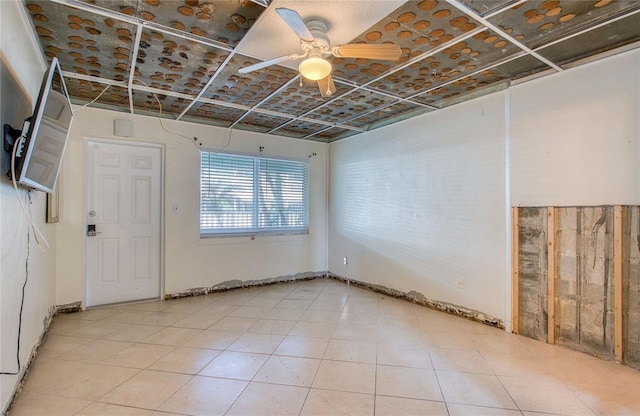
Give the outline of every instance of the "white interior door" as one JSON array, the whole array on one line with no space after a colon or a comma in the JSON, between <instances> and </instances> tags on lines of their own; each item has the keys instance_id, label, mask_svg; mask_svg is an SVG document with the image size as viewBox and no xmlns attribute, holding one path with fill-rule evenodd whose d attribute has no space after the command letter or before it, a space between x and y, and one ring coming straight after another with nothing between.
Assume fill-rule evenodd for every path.
<instances>
[{"instance_id":1,"label":"white interior door","mask_svg":"<svg viewBox=\"0 0 640 416\"><path fill-rule=\"evenodd\" d=\"M87 199L86 224L86 306L92 306L146 299L159 298L161 287L161 248L162 148L155 147L88 141L85 158L87 178L85 191Z\"/></svg>"}]
</instances>

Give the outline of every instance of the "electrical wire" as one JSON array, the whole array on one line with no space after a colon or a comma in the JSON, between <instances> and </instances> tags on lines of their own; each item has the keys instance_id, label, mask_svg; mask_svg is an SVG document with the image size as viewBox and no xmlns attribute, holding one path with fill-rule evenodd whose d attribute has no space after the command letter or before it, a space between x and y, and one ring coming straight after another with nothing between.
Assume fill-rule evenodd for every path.
<instances>
[{"instance_id":1,"label":"electrical wire","mask_svg":"<svg viewBox=\"0 0 640 416\"><path fill-rule=\"evenodd\" d=\"M17 370L14 372L0 372L0 375L18 375L21 369L20 354L20 347L21 331L23 311L24 305L26 286L28 281L29 275L29 268L28 268L30 253L30 234L31 233L27 232L27 254L25 262L25 279L22 288L18 326L17 337L16 359L17 365Z\"/></svg>"},{"instance_id":2,"label":"electrical wire","mask_svg":"<svg viewBox=\"0 0 640 416\"><path fill-rule=\"evenodd\" d=\"M108 84L98 95L98 96L89 102L81 106L74 110L74 113L82 110L88 106L92 104L98 100L112 85L113 84Z\"/></svg>"},{"instance_id":3,"label":"electrical wire","mask_svg":"<svg viewBox=\"0 0 640 416\"><path fill-rule=\"evenodd\" d=\"M17 185L15 171L15 161L17 149L21 139L16 139L13 145L13 148L11 156L11 174L13 187L15 191L19 205L28 220L31 227L33 231L35 240L39 247L43 249L46 253L50 247L48 242L42 233L39 229L34 223L30 214L26 209L22 201Z\"/></svg>"},{"instance_id":4,"label":"electrical wire","mask_svg":"<svg viewBox=\"0 0 640 416\"><path fill-rule=\"evenodd\" d=\"M202 144L196 136L192 138L172 131L166 128L163 122L162 115L162 104L159 98L155 92L149 92L155 99L159 107L158 118L161 128L166 132L172 135L184 138L188 140L192 143L198 150ZM233 128L229 128L229 132L226 145L219 150L210 153L218 153L223 151L230 145L232 129ZM144 81L137 79L133 80L142 84L147 87L149 87Z\"/></svg>"}]
</instances>

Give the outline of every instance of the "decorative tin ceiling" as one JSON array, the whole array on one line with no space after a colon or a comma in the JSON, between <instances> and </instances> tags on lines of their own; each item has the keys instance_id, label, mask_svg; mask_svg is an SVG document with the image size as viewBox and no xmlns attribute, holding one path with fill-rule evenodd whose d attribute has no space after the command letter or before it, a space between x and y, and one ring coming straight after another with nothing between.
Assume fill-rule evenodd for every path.
<instances>
[{"instance_id":1,"label":"decorative tin ceiling","mask_svg":"<svg viewBox=\"0 0 640 416\"><path fill-rule=\"evenodd\" d=\"M238 69L261 61L240 53L242 42L275 42L279 40L251 37L252 29L267 7L278 7L279 1L259 0L26 0L26 5L46 58L58 57L73 102L106 109L325 142L329 142L432 111L507 87L509 83L532 76L561 71L610 51L640 46L640 0L432 0L408 1L353 39L351 43L396 43L404 54L395 62L348 58L330 58L337 93L323 99L315 84L300 79L297 70L276 64L248 74L239 74ZM328 22L340 10L326 9ZM295 8L295 1L285 6Z\"/></svg>"}]
</instances>

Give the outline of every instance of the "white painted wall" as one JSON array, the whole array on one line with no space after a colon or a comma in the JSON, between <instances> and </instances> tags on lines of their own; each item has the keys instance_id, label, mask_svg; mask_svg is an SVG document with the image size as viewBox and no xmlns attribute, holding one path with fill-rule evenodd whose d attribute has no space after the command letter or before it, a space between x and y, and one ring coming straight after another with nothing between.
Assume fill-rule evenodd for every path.
<instances>
[{"instance_id":1,"label":"white painted wall","mask_svg":"<svg viewBox=\"0 0 640 416\"><path fill-rule=\"evenodd\" d=\"M640 204L640 49L632 51L582 66L554 75L516 86L511 89L512 201L514 206L562 206L616 204Z\"/></svg>"},{"instance_id":2,"label":"white painted wall","mask_svg":"<svg viewBox=\"0 0 640 416\"><path fill-rule=\"evenodd\" d=\"M431 299L465 306L500 318L504 317L505 239L505 215L504 92L493 95L330 144L330 197L329 270L339 275L408 292L416 291ZM348 266L343 264L343 256L348 256Z\"/></svg>"},{"instance_id":3,"label":"white painted wall","mask_svg":"<svg viewBox=\"0 0 640 416\"><path fill-rule=\"evenodd\" d=\"M84 295L83 267L82 258L85 234L84 167L84 143L87 138L119 139L114 136L114 119L128 119L133 121L134 141L158 143L165 147L165 293L173 293L191 288L208 287L229 280L248 280L272 278L310 271L321 272L326 270L327 184L327 148L326 144L234 130L226 151L259 156L259 147L264 146L263 156L306 159L310 161L310 231L308 235L256 237L253 241L250 237L201 239L199 233L199 151L189 139L169 134L163 130L157 118L87 108L77 111L65 157L61 181L62 215L59 230L57 304L64 304L82 300ZM190 137L197 136L203 143L203 148L219 149L227 143L229 129L165 120L167 130ZM172 204L178 204L178 214L173 213ZM312 152L318 155L309 159Z\"/></svg>"},{"instance_id":4,"label":"white painted wall","mask_svg":"<svg viewBox=\"0 0 640 416\"><path fill-rule=\"evenodd\" d=\"M635 50L513 87L506 91L330 144L330 184L329 271L343 276L404 291L417 291L429 298L475 309L501 319L509 326L508 265L510 249L507 232L508 206L639 204L640 197L640 50ZM343 256L349 256L349 265L343 265ZM459 281L463 282L462 290L456 287Z\"/></svg>"},{"instance_id":5,"label":"white painted wall","mask_svg":"<svg viewBox=\"0 0 640 416\"><path fill-rule=\"evenodd\" d=\"M1 150L0 177L0 372L13 372L17 370L16 355L17 336L22 286L28 274L22 323L20 356L23 372L32 351L43 331L45 320L55 302L55 238L56 225L44 224L46 196L41 192L28 193L21 189L18 197L5 174L9 167L9 156ZM32 37L23 30L29 23L22 6L18 1L0 1L1 53L1 72L0 103L1 123L11 124L14 128L21 129L24 118L31 115L33 102L37 97L41 81L46 68ZM33 215L34 221L52 245L46 253L36 246L32 235L28 238L29 230L26 218L17 205L20 197ZM0 375L0 413L4 413L22 375Z\"/></svg>"}]
</instances>

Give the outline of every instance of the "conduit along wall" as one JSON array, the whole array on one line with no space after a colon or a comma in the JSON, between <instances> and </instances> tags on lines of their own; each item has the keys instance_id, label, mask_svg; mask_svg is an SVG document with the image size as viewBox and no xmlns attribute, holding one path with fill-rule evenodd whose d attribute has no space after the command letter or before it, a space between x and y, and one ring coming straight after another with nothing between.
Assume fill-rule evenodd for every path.
<instances>
[{"instance_id":1,"label":"conduit along wall","mask_svg":"<svg viewBox=\"0 0 640 416\"><path fill-rule=\"evenodd\" d=\"M521 207L513 209L513 313L514 332L539 340L621 362L640 369L640 206L601 206L596 207Z\"/></svg>"}]
</instances>

